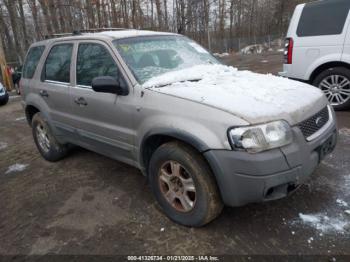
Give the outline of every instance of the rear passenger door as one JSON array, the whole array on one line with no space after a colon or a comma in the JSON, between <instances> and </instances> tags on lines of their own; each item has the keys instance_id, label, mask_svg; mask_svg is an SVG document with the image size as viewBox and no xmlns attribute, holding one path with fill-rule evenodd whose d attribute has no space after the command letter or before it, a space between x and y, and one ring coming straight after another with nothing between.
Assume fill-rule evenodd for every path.
<instances>
[{"instance_id":1,"label":"rear passenger door","mask_svg":"<svg viewBox=\"0 0 350 262\"><path fill-rule=\"evenodd\" d=\"M119 96L115 94L105 93L98 93L93 91L91 85L93 78L100 76L111 76L125 82L125 78L118 65L116 58L108 45L103 42L97 41L83 41L78 43L76 51L75 68L75 85L71 91L71 100L73 116L73 123L77 131L81 145L119 160L132 164L135 159L132 123L132 120L135 113L135 107L133 104L133 90L130 91L128 96Z\"/></svg>"},{"instance_id":2,"label":"rear passenger door","mask_svg":"<svg viewBox=\"0 0 350 262\"><path fill-rule=\"evenodd\" d=\"M60 132L58 135L70 134L73 130L69 125L69 115L71 112L70 95L69 95L71 84L71 65L74 43L59 43L52 46L47 56L41 72L41 82L37 87L39 94L45 102L51 118L51 122Z\"/></svg>"}]
</instances>

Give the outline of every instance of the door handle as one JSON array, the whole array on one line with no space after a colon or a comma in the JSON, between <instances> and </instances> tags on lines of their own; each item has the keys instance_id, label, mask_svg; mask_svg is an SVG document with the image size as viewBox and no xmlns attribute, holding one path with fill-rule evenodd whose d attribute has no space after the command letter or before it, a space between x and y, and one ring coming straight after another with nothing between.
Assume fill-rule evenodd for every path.
<instances>
[{"instance_id":1,"label":"door handle","mask_svg":"<svg viewBox=\"0 0 350 262\"><path fill-rule=\"evenodd\" d=\"M49 97L49 95L47 91L45 90L40 90L39 94L41 95L39 96L45 97Z\"/></svg>"},{"instance_id":2,"label":"door handle","mask_svg":"<svg viewBox=\"0 0 350 262\"><path fill-rule=\"evenodd\" d=\"M88 104L84 98L83 97L79 97L79 98L74 99L74 102L78 105L83 106L87 106Z\"/></svg>"}]
</instances>

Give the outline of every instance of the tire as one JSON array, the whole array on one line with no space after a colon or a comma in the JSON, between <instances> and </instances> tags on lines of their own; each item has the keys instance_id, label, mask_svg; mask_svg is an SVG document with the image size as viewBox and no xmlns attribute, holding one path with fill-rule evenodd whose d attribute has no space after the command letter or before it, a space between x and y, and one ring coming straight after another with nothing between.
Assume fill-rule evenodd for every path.
<instances>
[{"instance_id":1,"label":"tire","mask_svg":"<svg viewBox=\"0 0 350 262\"><path fill-rule=\"evenodd\" d=\"M330 103L331 103L335 110L340 111L350 109L350 70L346 68L342 67L334 67L336 68L331 68L324 71L319 74L314 80L312 84L317 87L321 89L326 95Z\"/></svg>"},{"instance_id":2,"label":"tire","mask_svg":"<svg viewBox=\"0 0 350 262\"><path fill-rule=\"evenodd\" d=\"M149 166L149 181L153 192L157 201L167 216L172 220L182 225L192 227L200 227L214 220L222 211L223 205L216 182L207 163L197 151L186 145L180 142L171 142L162 145L152 155ZM170 196L167 199L166 195Z\"/></svg>"},{"instance_id":3,"label":"tire","mask_svg":"<svg viewBox=\"0 0 350 262\"><path fill-rule=\"evenodd\" d=\"M3 106L7 104L9 100L9 96L6 92L5 96L3 96L0 100L0 106Z\"/></svg>"},{"instance_id":4,"label":"tire","mask_svg":"<svg viewBox=\"0 0 350 262\"><path fill-rule=\"evenodd\" d=\"M45 120L40 112L38 112L33 116L32 123L32 132L35 143L41 155L48 161L52 162L56 162L60 160L65 157L68 153L68 145L60 144L54 136L49 126Z\"/></svg>"}]
</instances>

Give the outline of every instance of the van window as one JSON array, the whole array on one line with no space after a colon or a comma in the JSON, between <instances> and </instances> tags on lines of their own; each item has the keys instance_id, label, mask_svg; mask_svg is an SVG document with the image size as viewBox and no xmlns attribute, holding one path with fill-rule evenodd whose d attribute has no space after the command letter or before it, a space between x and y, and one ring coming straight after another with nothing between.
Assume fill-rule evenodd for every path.
<instances>
[{"instance_id":1,"label":"van window","mask_svg":"<svg viewBox=\"0 0 350 262\"><path fill-rule=\"evenodd\" d=\"M45 48L44 46L37 46L30 48L30 49L27 55L26 60L23 67L23 72L22 77L26 79L30 79L32 78L34 74L40 59L42 55Z\"/></svg>"},{"instance_id":2,"label":"van window","mask_svg":"<svg viewBox=\"0 0 350 262\"><path fill-rule=\"evenodd\" d=\"M301 16L297 30L297 35L300 37L315 36L330 35L334 35L341 34L343 30L347 16L348 16L350 5L350 0L326 0L306 4L302 12Z\"/></svg>"},{"instance_id":3,"label":"van window","mask_svg":"<svg viewBox=\"0 0 350 262\"><path fill-rule=\"evenodd\" d=\"M70 83L70 69L73 44L60 44L54 46L50 51L49 55L47 57L44 68L43 73L43 80L48 80L61 82L66 83Z\"/></svg>"},{"instance_id":4,"label":"van window","mask_svg":"<svg viewBox=\"0 0 350 262\"><path fill-rule=\"evenodd\" d=\"M108 51L104 46L100 44L90 43L79 44L77 59L77 67L76 71L77 85L90 86L92 82L93 78L100 76L111 76L117 78L119 77L119 71L117 66L114 60Z\"/></svg>"}]
</instances>

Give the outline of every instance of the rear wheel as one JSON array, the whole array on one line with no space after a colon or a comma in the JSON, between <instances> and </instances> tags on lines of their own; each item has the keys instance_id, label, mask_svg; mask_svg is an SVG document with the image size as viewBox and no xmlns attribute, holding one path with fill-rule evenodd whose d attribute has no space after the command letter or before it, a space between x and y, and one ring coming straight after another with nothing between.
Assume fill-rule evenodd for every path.
<instances>
[{"instance_id":1,"label":"rear wheel","mask_svg":"<svg viewBox=\"0 0 350 262\"><path fill-rule=\"evenodd\" d=\"M208 223L217 217L220 213L223 207L219 192L214 178L209 167L201 155L189 146L179 142L170 142L159 147L151 157L149 169L149 177L152 190L158 202L168 217L178 223L187 226L199 227Z\"/></svg>"},{"instance_id":2,"label":"rear wheel","mask_svg":"<svg viewBox=\"0 0 350 262\"><path fill-rule=\"evenodd\" d=\"M350 108L350 70L342 67L335 67L337 68L332 68L324 71L317 76L314 81L313 85L320 88L325 94L330 103L334 108L336 110L345 110Z\"/></svg>"},{"instance_id":3,"label":"rear wheel","mask_svg":"<svg viewBox=\"0 0 350 262\"><path fill-rule=\"evenodd\" d=\"M34 115L32 121L32 132L35 143L40 153L46 160L51 162L55 162L61 159L67 155L68 151L68 145L60 144L54 136L49 126L46 122L42 116L40 112Z\"/></svg>"}]
</instances>

